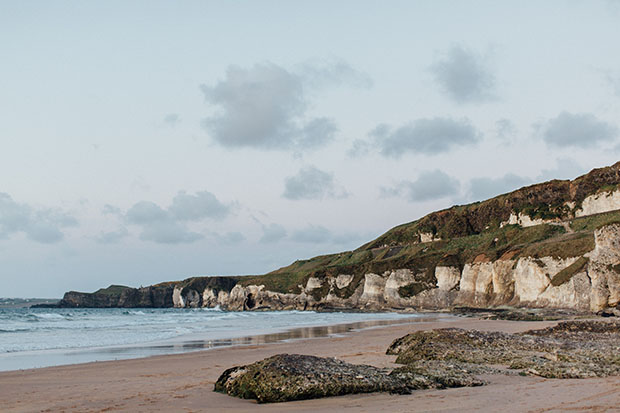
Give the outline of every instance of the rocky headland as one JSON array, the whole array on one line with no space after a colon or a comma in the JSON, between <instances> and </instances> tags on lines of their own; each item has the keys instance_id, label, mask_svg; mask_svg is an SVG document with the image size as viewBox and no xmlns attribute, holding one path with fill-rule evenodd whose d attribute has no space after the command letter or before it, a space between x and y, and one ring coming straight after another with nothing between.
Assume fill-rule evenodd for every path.
<instances>
[{"instance_id":1,"label":"rocky headland","mask_svg":"<svg viewBox=\"0 0 620 413\"><path fill-rule=\"evenodd\" d=\"M215 277L198 277L141 288L114 286L91 293L68 292L56 306L65 307L214 307L236 311L259 310L353 310L370 311L397 310L401 311L452 310L458 307L481 308L513 307L570 309L577 311L615 313L620 301L620 162L612 166L595 170L574 180L556 180L526 187L485 201L434 212L418 220L393 228L378 238L354 250L297 261L288 266L261 276Z\"/></svg>"}]
</instances>

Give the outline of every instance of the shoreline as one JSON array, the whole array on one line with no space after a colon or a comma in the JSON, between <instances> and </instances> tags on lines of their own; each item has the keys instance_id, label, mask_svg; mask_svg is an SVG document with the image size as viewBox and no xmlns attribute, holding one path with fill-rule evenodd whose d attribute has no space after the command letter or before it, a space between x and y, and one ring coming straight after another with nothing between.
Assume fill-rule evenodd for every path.
<instances>
[{"instance_id":1,"label":"shoreline","mask_svg":"<svg viewBox=\"0 0 620 413\"><path fill-rule=\"evenodd\" d=\"M361 330L396 324L405 324L428 320L448 319L457 316L443 313L394 313L392 318L382 318L360 321L338 322L331 324L313 324L287 328L278 327L268 328L254 334L235 332L222 333L214 335L210 332L186 333L178 336L137 343L102 346L45 349L12 352L0 354L0 373L6 372L109 361L119 361L146 358L166 355L181 354L198 351L209 351L214 349L250 345L255 345L334 336Z\"/></svg>"},{"instance_id":2,"label":"shoreline","mask_svg":"<svg viewBox=\"0 0 620 413\"><path fill-rule=\"evenodd\" d=\"M222 372L230 367L251 363L276 354L291 353L333 357L355 364L367 364L379 367L395 367L394 356L385 355L386 349L393 340L415 330L451 327L492 331L516 332L556 325L555 321L531 322L475 319L462 317L449 321L423 321L372 328L350 332L342 336L311 338L280 342L216 348L211 350L127 360L99 362L4 372L0 372L0 405L9 412L47 411L178 411L199 412L217 406L217 411L233 412L260 411L278 412L293 411L484 411L559 411L570 407L579 410L605 411L615 408L620 401L620 377L566 380L513 376L498 376L489 378L490 383L483 387L417 391L410 395L396 395L377 393L263 405L213 392L214 383Z\"/></svg>"}]
</instances>

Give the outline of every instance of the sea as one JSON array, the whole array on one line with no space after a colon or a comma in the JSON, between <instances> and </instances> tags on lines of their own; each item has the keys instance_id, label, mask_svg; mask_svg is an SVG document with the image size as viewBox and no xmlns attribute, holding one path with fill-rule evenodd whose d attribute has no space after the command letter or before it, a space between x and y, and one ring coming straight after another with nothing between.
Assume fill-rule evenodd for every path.
<instances>
[{"instance_id":1,"label":"sea","mask_svg":"<svg viewBox=\"0 0 620 413\"><path fill-rule=\"evenodd\" d=\"M227 312L218 308L182 309L88 309L0 308L0 371L14 370L90 362L136 358L201 350L225 346L256 344L345 334L349 331L391 324L415 321L423 316L416 314L294 311L260 312Z\"/></svg>"}]
</instances>

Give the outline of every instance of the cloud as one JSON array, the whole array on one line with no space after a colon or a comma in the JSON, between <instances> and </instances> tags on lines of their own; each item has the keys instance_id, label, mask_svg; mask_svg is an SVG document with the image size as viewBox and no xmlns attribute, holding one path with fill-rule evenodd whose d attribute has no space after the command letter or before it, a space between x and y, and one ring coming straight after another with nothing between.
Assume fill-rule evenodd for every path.
<instances>
[{"instance_id":1,"label":"cloud","mask_svg":"<svg viewBox=\"0 0 620 413\"><path fill-rule=\"evenodd\" d=\"M370 88L374 85L372 79L366 74L359 71L342 59L312 59L298 66L297 71L303 79L305 84L315 88L319 88L343 85L359 88Z\"/></svg>"},{"instance_id":2,"label":"cloud","mask_svg":"<svg viewBox=\"0 0 620 413\"><path fill-rule=\"evenodd\" d=\"M431 67L431 70L437 83L448 97L458 103L466 103L483 102L495 99L495 77L490 71L485 58L471 51L460 46L453 46L445 55L442 59L437 60Z\"/></svg>"},{"instance_id":3,"label":"cloud","mask_svg":"<svg viewBox=\"0 0 620 413\"><path fill-rule=\"evenodd\" d=\"M512 191L529 184L533 183L530 178L518 176L514 174L510 173L498 178L491 178L487 177L473 178L470 182L469 196L472 201L481 201Z\"/></svg>"},{"instance_id":4,"label":"cloud","mask_svg":"<svg viewBox=\"0 0 620 413\"><path fill-rule=\"evenodd\" d=\"M198 192L194 195L187 194L185 191L180 191L173 199L172 205L169 207L169 211L178 219L184 221L201 220L199 219L208 218L220 220L226 218L231 212L232 208L231 204L227 205L219 201L213 193L206 191Z\"/></svg>"},{"instance_id":5,"label":"cloud","mask_svg":"<svg viewBox=\"0 0 620 413\"><path fill-rule=\"evenodd\" d=\"M175 113L169 113L171 114L167 114L164 118L164 123L171 127L174 127L178 125L181 121L180 115Z\"/></svg>"},{"instance_id":6,"label":"cloud","mask_svg":"<svg viewBox=\"0 0 620 413\"><path fill-rule=\"evenodd\" d=\"M303 243L314 243L312 244L327 243L332 240L332 233L326 228L322 226L310 225L305 228L294 231L291 237L292 241Z\"/></svg>"},{"instance_id":7,"label":"cloud","mask_svg":"<svg viewBox=\"0 0 620 413\"><path fill-rule=\"evenodd\" d=\"M219 244L232 245L236 245L242 243L246 238L242 233L238 232L228 232L224 234L212 233L213 236Z\"/></svg>"},{"instance_id":8,"label":"cloud","mask_svg":"<svg viewBox=\"0 0 620 413\"><path fill-rule=\"evenodd\" d=\"M333 120L326 118L308 118L307 113L308 105L304 91L304 81L303 77L272 63L256 64L248 69L237 66L228 66L225 78L214 85L202 84L201 88L206 102L218 108L219 112L215 113L203 120L203 125L215 142L229 149L244 147L265 150L292 150L300 152L322 146L333 140L337 128Z\"/></svg>"},{"instance_id":9,"label":"cloud","mask_svg":"<svg viewBox=\"0 0 620 413\"><path fill-rule=\"evenodd\" d=\"M122 213L121 209L115 206L106 203L102 209L102 214L107 215L122 215Z\"/></svg>"},{"instance_id":10,"label":"cloud","mask_svg":"<svg viewBox=\"0 0 620 413\"><path fill-rule=\"evenodd\" d=\"M357 158L366 155L370 152L371 146L369 142L365 140L361 139L355 139L352 144L351 148L347 151L347 155L352 158Z\"/></svg>"},{"instance_id":11,"label":"cloud","mask_svg":"<svg viewBox=\"0 0 620 413\"><path fill-rule=\"evenodd\" d=\"M173 220L169 213L153 202L147 201L140 201L131 207L126 214L126 217L129 223L139 225L151 224L166 220Z\"/></svg>"},{"instance_id":12,"label":"cloud","mask_svg":"<svg viewBox=\"0 0 620 413\"><path fill-rule=\"evenodd\" d=\"M422 172L419 177L414 181L404 181L392 187L384 187L380 188L382 196L386 197L395 196L403 197L411 202L420 202L433 200L450 197L453 197L458 194L460 187L459 181L439 170Z\"/></svg>"},{"instance_id":13,"label":"cloud","mask_svg":"<svg viewBox=\"0 0 620 413\"><path fill-rule=\"evenodd\" d=\"M430 119L420 119L402 126L394 130L389 125L381 124L369 133L379 147L382 155L390 157L397 158L407 152L411 152L419 154L434 155L448 152L455 148L474 145L480 141L481 135L467 118L458 120L448 118L437 117Z\"/></svg>"},{"instance_id":14,"label":"cloud","mask_svg":"<svg viewBox=\"0 0 620 413\"><path fill-rule=\"evenodd\" d=\"M23 233L30 239L37 242L49 244L58 242L62 240L64 235L61 229L78 226L77 220L68 213L58 209L44 208L36 208L24 203L18 203L13 200L11 196L5 193L0 193L0 239L7 239L14 234L19 233Z\"/></svg>"},{"instance_id":15,"label":"cloud","mask_svg":"<svg viewBox=\"0 0 620 413\"><path fill-rule=\"evenodd\" d=\"M192 243L205 237L201 234L190 231L184 226L175 221L159 221L143 227L139 238L144 241L151 241L157 243L170 244Z\"/></svg>"},{"instance_id":16,"label":"cloud","mask_svg":"<svg viewBox=\"0 0 620 413\"><path fill-rule=\"evenodd\" d=\"M232 204L227 205L222 203L211 193L207 191L198 192L194 195L188 194L184 191L180 191L173 199L172 203L166 210L155 203L148 201L141 201L133 205L125 214L125 219L128 224L141 227L140 239L153 242L169 244L190 243L205 238L202 234L189 230L187 226L188 222L197 222L206 219L221 220L227 217L231 212ZM234 241L233 237L229 239L224 235L224 240Z\"/></svg>"},{"instance_id":17,"label":"cloud","mask_svg":"<svg viewBox=\"0 0 620 413\"><path fill-rule=\"evenodd\" d=\"M283 193L283 197L292 200L313 200L327 198L346 198L348 194L345 189L336 184L333 174L322 171L313 166L308 166L301 169L297 175L285 178L285 189Z\"/></svg>"},{"instance_id":18,"label":"cloud","mask_svg":"<svg viewBox=\"0 0 620 413\"><path fill-rule=\"evenodd\" d=\"M173 214L168 211L163 209L158 205L152 202L146 201L140 201L131 207L126 214L126 219L129 224L140 226L142 230L140 237L141 240L167 244L191 243L204 237L200 234L188 230L184 224L176 220Z\"/></svg>"},{"instance_id":19,"label":"cloud","mask_svg":"<svg viewBox=\"0 0 620 413\"><path fill-rule=\"evenodd\" d=\"M575 114L564 111L555 118L551 119L544 123L536 126L541 127L543 140L550 146L562 148L567 147L590 148L599 143L613 141L618 135L618 128L614 125L601 120L592 114L588 113Z\"/></svg>"},{"instance_id":20,"label":"cloud","mask_svg":"<svg viewBox=\"0 0 620 413\"><path fill-rule=\"evenodd\" d=\"M263 234L259 241L261 243L274 243L279 241L286 237L287 233L286 229L282 226L278 224L273 223L267 226L263 226Z\"/></svg>"},{"instance_id":21,"label":"cloud","mask_svg":"<svg viewBox=\"0 0 620 413\"><path fill-rule=\"evenodd\" d=\"M98 243L103 244L114 244L120 242L121 240L129 235L128 231L124 226L115 231L105 232L103 231L95 238Z\"/></svg>"},{"instance_id":22,"label":"cloud","mask_svg":"<svg viewBox=\"0 0 620 413\"><path fill-rule=\"evenodd\" d=\"M320 118L315 118L305 124L301 130L298 142L297 143L298 148L309 149L314 149L325 145L332 141L337 130L337 127L335 123L332 119L322 117Z\"/></svg>"}]
</instances>

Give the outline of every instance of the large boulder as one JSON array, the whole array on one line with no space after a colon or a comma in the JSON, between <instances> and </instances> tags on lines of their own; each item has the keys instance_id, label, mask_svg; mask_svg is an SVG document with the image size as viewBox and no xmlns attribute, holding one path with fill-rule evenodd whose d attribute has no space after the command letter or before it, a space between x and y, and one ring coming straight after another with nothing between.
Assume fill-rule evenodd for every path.
<instances>
[{"instance_id":1,"label":"large boulder","mask_svg":"<svg viewBox=\"0 0 620 413\"><path fill-rule=\"evenodd\" d=\"M475 378L467 368L453 363L449 365L438 363L431 365L404 366L393 371L366 365L354 365L332 358L324 358L306 355L280 354L249 365L230 368L222 374L215 384L215 391L246 399L254 399L261 403L280 402L360 393L383 392L406 394L418 389L472 386L482 385L483 382Z\"/></svg>"}]
</instances>

